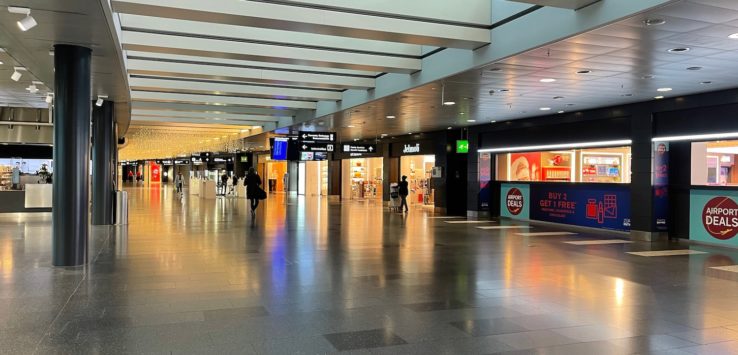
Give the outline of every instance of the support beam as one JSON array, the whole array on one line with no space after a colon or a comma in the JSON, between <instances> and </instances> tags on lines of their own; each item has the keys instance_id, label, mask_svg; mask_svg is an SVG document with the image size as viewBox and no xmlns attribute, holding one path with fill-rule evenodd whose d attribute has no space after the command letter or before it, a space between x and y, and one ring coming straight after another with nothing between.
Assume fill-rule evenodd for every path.
<instances>
[{"instance_id":1,"label":"support beam","mask_svg":"<svg viewBox=\"0 0 738 355\"><path fill-rule=\"evenodd\" d=\"M328 50L304 48L226 40L129 31L121 32L123 50L131 50L156 53L165 53L208 57L308 65L319 67L338 68L373 71L403 73L410 73L421 69L421 59L385 55L354 53Z\"/></svg>"},{"instance_id":2,"label":"support beam","mask_svg":"<svg viewBox=\"0 0 738 355\"><path fill-rule=\"evenodd\" d=\"M197 112L174 111L139 109L133 109L131 114L134 116L139 116L158 117L165 118L169 117L174 118L189 118L218 121L223 120L241 121L266 122L274 122L283 117L290 117L286 115L249 115L239 114L219 113Z\"/></svg>"},{"instance_id":3,"label":"support beam","mask_svg":"<svg viewBox=\"0 0 738 355\"><path fill-rule=\"evenodd\" d=\"M114 210L114 202L113 198L114 190L114 176L117 169L114 159L115 140L114 121L114 103L110 101L105 101L102 106L94 106L92 123L93 125L93 131L92 140L93 144L92 155L92 225L110 225L114 224L113 218Z\"/></svg>"},{"instance_id":4,"label":"support beam","mask_svg":"<svg viewBox=\"0 0 738 355\"><path fill-rule=\"evenodd\" d=\"M555 7L567 9L576 10L583 8L597 2L602 0L509 0L511 1L543 6Z\"/></svg>"},{"instance_id":5,"label":"support beam","mask_svg":"<svg viewBox=\"0 0 738 355\"><path fill-rule=\"evenodd\" d=\"M54 137L54 164L52 223L52 263L56 266L77 266L86 264L88 252L88 220L89 186L91 83L91 49L70 45L54 45L55 84Z\"/></svg>"},{"instance_id":6,"label":"support beam","mask_svg":"<svg viewBox=\"0 0 738 355\"><path fill-rule=\"evenodd\" d=\"M331 11L323 9L253 1L217 1L216 5L212 1L190 0L121 0L113 2L114 11L123 13L245 26L321 34L433 46L472 49L490 43L488 28L456 25L427 21L419 21L405 18L348 12Z\"/></svg>"},{"instance_id":7,"label":"support beam","mask_svg":"<svg viewBox=\"0 0 738 355\"><path fill-rule=\"evenodd\" d=\"M328 75L320 73L311 73L227 66L213 65L204 65L133 59L128 59L128 72L132 74L216 80L227 80L288 85L321 87L342 89L347 88L362 89L374 87L376 80L372 78L338 75Z\"/></svg>"},{"instance_id":8,"label":"support beam","mask_svg":"<svg viewBox=\"0 0 738 355\"><path fill-rule=\"evenodd\" d=\"M197 112L209 114L224 114L222 113L241 115L268 116L295 116L297 111L266 108L239 107L231 106L223 106L215 107L211 105L197 104L168 103L166 102L142 102L133 102L131 106L133 110L156 110L169 112L175 114L183 112L188 113Z\"/></svg>"},{"instance_id":9,"label":"support beam","mask_svg":"<svg viewBox=\"0 0 738 355\"><path fill-rule=\"evenodd\" d=\"M144 116L136 115L132 115L132 123L139 124L144 122L157 123L180 123L189 124L210 125L214 124L236 126L251 127L256 126L269 127L270 130L276 129L276 120L272 121L254 121L232 120L220 120L216 121L194 118L172 117L168 117L164 119L161 117Z\"/></svg>"},{"instance_id":10,"label":"support beam","mask_svg":"<svg viewBox=\"0 0 738 355\"><path fill-rule=\"evenodd\" d=\"M305 109L315 109L317 103L309 101L277 100L269 99L251 98L228 96L207 95L185 94L155 92L135 91L131 91L132 101L176 102L216 105L215 106L223 104L272 108Z\"/></svg>"},{"instance_id":11,"label":"support beam","mask_svg":"<svg viewBox=\"0 0 738 355\"><path fill-rule=\"evenodd\" d=\"M337 91L333 91L313 89L308 90L285 87L279 87L216 82L195 82L187 80L179 80L147 78L133 77L129 79L129 84L132 90L145 91L155 91L181 93L224 94L222 95L232 94L266 98L287 98L301 100L341 100L341 93Z\"/></svg>"}]
</instances>

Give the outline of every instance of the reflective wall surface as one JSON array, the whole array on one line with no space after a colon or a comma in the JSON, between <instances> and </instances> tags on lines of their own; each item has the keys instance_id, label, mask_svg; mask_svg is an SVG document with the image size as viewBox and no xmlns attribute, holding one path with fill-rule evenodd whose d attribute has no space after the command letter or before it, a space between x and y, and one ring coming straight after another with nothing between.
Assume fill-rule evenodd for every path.
<instances>
[{"instance_id":1,"label":"reflective wall surface","mask_svg":"<svg viewBox=\"0 0 738 355\"><path fill-rule=\"evenodd\" d=\"M430 215L426 210L412 210L406 215L388 212L378 201L328 202L326 198L273 195L262 203L255 219L251 219L246 199L201 200L196 197L180 199L170 188L130 188L130 225L92 228L89 266L71 269L50 267L50 216L46 214L4 214L0 218L0 352L16 354L147 353L321 354L348 351L359 354L486 354L503 352L560 354L697 353L725 354L738 352L738 277L728 266L738 264L738 251L696 245L631 243L616 236L566 232L551 227L508 221L471 221Z\"/></svg>"}]
</instances>

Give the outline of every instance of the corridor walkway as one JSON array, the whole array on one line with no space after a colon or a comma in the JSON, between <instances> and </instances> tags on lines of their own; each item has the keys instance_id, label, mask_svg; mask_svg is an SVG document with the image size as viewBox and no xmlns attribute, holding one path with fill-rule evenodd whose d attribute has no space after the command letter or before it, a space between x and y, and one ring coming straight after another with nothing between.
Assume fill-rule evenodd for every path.
<instances>
[{"instance_id":1,"label":"corridor walkway","mask_svg":"<svg viewBox=\"0 0 738 355\"><path fill-rule=\"evenodd\" d=\"M336 203L314 197L270 197L252 222L243 199L179 199L169 190L130 188L130 225L126 227L94 227L88 268L66 269L50 267L50 215L0 215L0 354L154 353L159 354L322 354L343 351L353 354L694 354L738 354L738 278L734 268L713 268L738 264L738 251L696 245L633 243L602 234L568 233L554 228L507 221L469 221L457 218L438 218L418 209L405 216L385 211L378 202ZM641 253L671 249L670 253Z\"/></svg>"}]
</instances>

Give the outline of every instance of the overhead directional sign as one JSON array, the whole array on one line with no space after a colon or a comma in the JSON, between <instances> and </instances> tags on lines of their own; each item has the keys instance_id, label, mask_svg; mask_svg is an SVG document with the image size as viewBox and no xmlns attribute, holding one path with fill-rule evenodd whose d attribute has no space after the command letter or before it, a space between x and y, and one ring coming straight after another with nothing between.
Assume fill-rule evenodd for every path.
<instances>
[{"instance_id":1,"label":"overhead directional sign","mask_svg":"<svg viewBox=\"0 0 738 355\"><path fill-rule=\"evenodd\" d=\"M298 145L300 152L333 152L335 148L336 135L335 132L308 132L300 131L298 135Z\"/></svg>"},{"instance_id":2,"label":"overhead directional sign","mask_svg":"<svg viewBox=\"0 0 738 355\"><path fill-rule=\"evenodd\" d=\"M343 153L347 153L351 156L362 156L377 153L377 144L342 144L341 148Z\"/></svg>"}]
</instances>

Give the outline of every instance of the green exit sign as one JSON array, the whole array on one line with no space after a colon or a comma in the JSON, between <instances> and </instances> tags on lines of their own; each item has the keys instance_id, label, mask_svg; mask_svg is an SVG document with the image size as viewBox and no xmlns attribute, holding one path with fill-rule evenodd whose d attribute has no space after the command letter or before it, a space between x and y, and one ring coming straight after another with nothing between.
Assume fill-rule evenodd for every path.
<instances>
[{"instance_id":1,"label":"green exit sign","mask_svg":"<svg viewBox=\"0 0 738 355\"><path fill-rule=\"evenodd\" d=\"M468 153L469 149L469 145L468 140L457 140L456 143L456 153Z\"/></svg>"}]
</instances>

